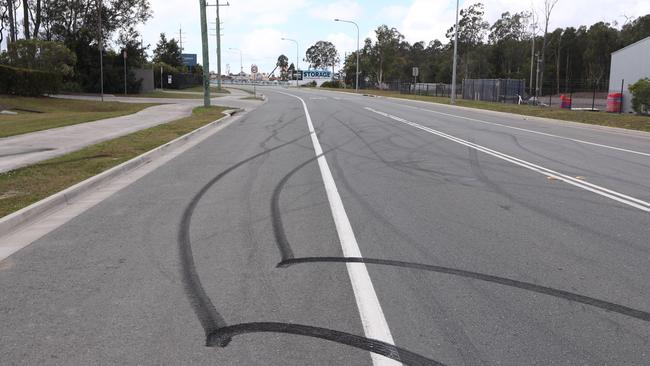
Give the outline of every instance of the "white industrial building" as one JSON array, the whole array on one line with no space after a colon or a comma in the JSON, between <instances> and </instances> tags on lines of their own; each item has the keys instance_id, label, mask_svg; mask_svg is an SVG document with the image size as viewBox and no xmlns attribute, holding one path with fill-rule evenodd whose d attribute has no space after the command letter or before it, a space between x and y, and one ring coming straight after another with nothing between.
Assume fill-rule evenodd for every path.
<instances>
[{"instance_id":1,"label":"white industrial building","mask_svg":"<svg viewBox=\"0 0 650 366\"><path fill-rule=\"evenodd\" d=\"M620 93L621 89L621 85L623 85L623 113L633 112L631 105L631 100L632 96L627 87L643 78L650 78L650 36L613 53L611 57L611 63L609 89L610 93Z\"/></svg>"}]
</instances>

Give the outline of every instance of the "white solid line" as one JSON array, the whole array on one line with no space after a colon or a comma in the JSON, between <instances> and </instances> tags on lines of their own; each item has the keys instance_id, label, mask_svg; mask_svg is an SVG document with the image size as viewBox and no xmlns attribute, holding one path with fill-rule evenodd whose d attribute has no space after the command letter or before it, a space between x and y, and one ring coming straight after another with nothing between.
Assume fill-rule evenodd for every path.
<instances>
[{"instance_id":1,"label":"white solid line","mask_svg":"<svg viewBox=\"0 0 650 366\"><path fill-rule=\"evenodd\" d=\"M350 278L360 316L366 337L394 345L394 341L365 264L361 263L346 263L347 270ZM306 118L309 131L327 195L344 257L362 257L357 241L332 175L320 144L305 102L302 98L288 93L278 92L301 100ZM375 353L371 352L372 361L374 366L397 366L403 364Z\"/></svg>"},{"instance_id":2,"label":"white solid line","mask_svg":"<svg viewBox=\"0 0 650 366\"><path fill-rule=\"evenodd\" d=\"M600 147L625 152L650 157L650 153L642 152L609 145L601 144L584 140L578 139L542 132L519 127L512 126L499 123L486 121L469 117L461 116L453 114L436 111L425 108L417 107L403 104L403 106L415 109L446 116L456 118L463 119L475 122L513 129L527 132L555 138L562 139L579 143Z\"/></svg>"},{"instance_id":3,"label":"white solid line","mask_svg":"<svg viewBox=\"0 0 650 366\"><path fill-rule=\"evenodd\" d=\"M404 119L369 107L364 108L372 112L397 121L439 136L458 143L493 156L547 176L551 176L572 185L597 194L628 205L646 212L650 212L650 203L598 185L581 180L572 177L518 158L500 152L456 137L442 132Z\"/></svg>"}]
</instances>

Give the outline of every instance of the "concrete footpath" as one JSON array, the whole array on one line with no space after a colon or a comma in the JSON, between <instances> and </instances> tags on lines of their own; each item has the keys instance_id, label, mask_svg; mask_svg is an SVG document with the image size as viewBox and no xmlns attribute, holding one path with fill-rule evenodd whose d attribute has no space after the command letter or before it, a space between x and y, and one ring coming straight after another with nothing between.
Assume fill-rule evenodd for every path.
<instances>
[{"instance_id":1,"label":"concrete footpath","mask_svg":"<svg viewBox=\"0 0 650 366\"><path fill-rule=\"evenodd\" d=\"M81 148L147 128L166 123L189 116L193 108L202 104L202 100L195 99L137 98L106 96L105 101L116 101L134 103L173 103L147 108L134 114L46 130L4 138L0 138L0 173L12 170L81 149ZM259 104L259 101L239 99L249 95L237 90L234 94L212 99L212 104L236 108L249 109ZM62 98L92 100L99 100L94 96L56 96Z\"/></svg>"}]
</instances>

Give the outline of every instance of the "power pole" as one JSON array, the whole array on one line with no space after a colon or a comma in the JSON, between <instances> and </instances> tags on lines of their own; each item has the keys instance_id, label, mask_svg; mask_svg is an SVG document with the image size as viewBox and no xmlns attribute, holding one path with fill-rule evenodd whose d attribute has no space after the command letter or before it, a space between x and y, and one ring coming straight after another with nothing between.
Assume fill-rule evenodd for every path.
<instances>
[{"instance_id":1,"label":"power pole","mask_svg":"<svg viewBox=\"0 0 650 366\"><path fill-rule=\"evenodd\" d=\"M199 0L200 4L200 10L202 42L203 73L204 101L204 107L210 107L210 86L209 63L208 34L207 24L206 7L206 0Z\"/></svg>"},{"instance_id":2,"label":"power pole","mask_svg":"<svg viewBox=\"0 0 650 366\"><path fill-rule=\"evenodd\" d=\"M182 54L183 50L183 38L182 29L182 25L179 25L179 44L181 52Z\"/></svg>"},{"instance_id":3,"label":"power pole","mask_svg":"<svg viewBox=\"0 0 650 366\"><path fill-rule=\"evenodd\" d=\"M229 6L229 1L225 4L219 4L219 0L214 4L206 5L209 6L216 6L216 27L217 49L217 90L221 90L222 83L221 76L221 44L220 39L221 35L220 22L219 8L223 6Z\"/></svg>"},{"instance_id":4,"label":"power pole","mask_svg":"<svg viewBox=\"0 0 650 366\"><path fill-rule=\"evenodd\" d=\"M457 66L457 57L458 35L459 30L458 27L458 20L459 4L459 0L457 0L456 15L456 20L454 34L454 47L453 64L452 71L451 100L451 104L456 104L456 88Z\"/></svg>"},{"instance_id":5,"label":"power pole","mask_svg":"<svg viewBox=\"0 0 650 366\"><path fill-rule=\"evenodd\" d=\"M103 43L102 20L102 0L97 0L98 10L98 19L99 17L98 32L99 36L98 38L100 58L100 85L101 101L104 102L104 93L103 70Z\"/></svg>"}]
</instances>

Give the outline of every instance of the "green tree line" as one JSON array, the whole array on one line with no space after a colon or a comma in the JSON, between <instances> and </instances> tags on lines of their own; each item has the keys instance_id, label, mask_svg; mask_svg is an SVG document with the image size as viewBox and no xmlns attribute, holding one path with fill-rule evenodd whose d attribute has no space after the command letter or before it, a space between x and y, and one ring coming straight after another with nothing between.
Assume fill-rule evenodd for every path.
<instances>
[{"instance_id":1,"label":"green tree line","mask_svg":"<svg viewBox=\"0 0 650 366\"><path fill-rule=\"evenodd\" d=\"M461 10L459 19L458 48L458 67L459 81L466 78L502 78L525 79L530 86L531 65L536 72L537 59L532 55L539 54L542 79L540 83L546 92L563 92L570 89L589 88L596 85L603 89L607 87L612 52L650 36L650 14L629 20L620 27L606 22L550 30L544 35L534 31L533 14L525 12L516 13L504 12L498 20L491 24L485 20L483 6L480 2ZM382 25L375 30L376 41L366 38L360 51L360 80L371 86L380 86L387 82L413 82L412 67L419 67L418 82L451 83L452 70L454 27L450 27L443 42L437 39L427 43L423 41L410 44L397 29ZM346 84L353 84L356 67L356 52L351 52L344 61Z\"/></svg>"}]
</instances>

